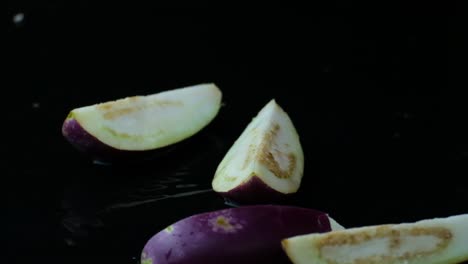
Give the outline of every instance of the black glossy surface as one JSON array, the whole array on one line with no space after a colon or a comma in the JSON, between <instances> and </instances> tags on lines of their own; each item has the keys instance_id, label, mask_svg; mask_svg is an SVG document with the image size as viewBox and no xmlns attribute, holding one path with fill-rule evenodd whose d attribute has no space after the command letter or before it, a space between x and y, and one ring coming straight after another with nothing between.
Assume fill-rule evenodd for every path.
<instances>
[{"instance_id":1,"label":"black glossy surface","mask_svg":"<svg viewBox=\"0 0 468 264\"><path fill-rule=\"evenodd\" d=\"M464 178L467 174L468 147L466 121L468 107L458 88L465 87L463 62L466 34L462 32L462 16L423 16L411 12L418 8L397 8L393 17L364 17L360 6L339 3L318 5L307 8L272 8L265 12L230 10L215 12L140 6L97 6L89 1L60 2L56 1L39 2L10 1L3 23L7 25L5 55L6 67L2 83L3 137L2 192L6 194L6 204L0 221L8 259L18 258L27 263L32 261L66 263L136 263L143 245L152 235L172 222L195 213L228 207L219 196L210 191L211 179L218 163L248 122L269 99L275 98L290 115L299 132L306 156L305 173L301 190L290 203L326 211L345 226L411 221L468 212L468 196ZM225 104L216 120L185 148L173 156L136 165L106 166L95 164L75 151L61 136L61 125L69 110L81 106L138 94L146 94L203 82L216 82L223 91ZM16 25L11 19L18 12L24 12L24 20Z\"/></svg>"}]
</instances>

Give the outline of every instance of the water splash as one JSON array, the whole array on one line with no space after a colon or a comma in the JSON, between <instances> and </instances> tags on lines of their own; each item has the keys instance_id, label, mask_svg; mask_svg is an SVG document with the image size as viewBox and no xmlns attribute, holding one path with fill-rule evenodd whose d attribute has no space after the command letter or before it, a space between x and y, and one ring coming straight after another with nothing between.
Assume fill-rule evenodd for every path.
<instances>
[{"instance_id":1,"label":"water splash","mask_svg":"<svg viewBox=\"0 0 468 264\"><path fill-rule=\"evenodd\" d=\"M138 201L122 203L114 204L109 206L104 210L107 211L112 211L112 210L128 208L134 207L146 204L152 203L163 200L177 198L195 195L205 193L213 192L213 190L211 189L203 189L205 190L201 190L186 192L169 195L168 194L164 195L159 195L153 198Z\"/></svg>"},{"instance_id":2,"label":"water splash","mask_svg":"<svg viewBox=\"0 0 468 264\"><path fill-rule=\"evenodd\" d=\"M236 208L242 206L238 203L237 203L230 199L226 198L224 198L225 204L229 206L234 207Z\"/></svg>"}]
</instances>

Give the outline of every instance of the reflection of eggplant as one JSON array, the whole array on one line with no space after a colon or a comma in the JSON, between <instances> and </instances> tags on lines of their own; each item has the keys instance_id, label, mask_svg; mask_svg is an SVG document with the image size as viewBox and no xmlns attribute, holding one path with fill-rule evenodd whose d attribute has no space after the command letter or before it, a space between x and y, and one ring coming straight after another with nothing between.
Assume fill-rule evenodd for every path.
<instances>
[{"instance_id":1,"label":"reflection of eggplant","mask_svg":"<svg viewBox=\"0 0 468 264\"><path fill-rule=\"evenodd\" d=\"M459 263L468 260L468 214L445 218L425 220L413 223L374 226L355 228L323 234L314 234L302 235L282 240L283 247L293 262L297 264L323 264L330 263L343 264L364 263L375 264L379 263L394 264L404 263L411 264L436 264L445 263L450 264Z\"/></svg>"},{"instance_id":2,"label":"reflection of eggplant","mask_svg":"<svg viewBox=\"0 0 468 264\"><path fill-rule=\"evenodd\" d=\"M273 99L267 104L249 124L241 135L230 149L219 165L212 183L213 189L230 200L241 203L272 203L294 193L299 189L303 174L304 164L303 152L297 132L290 118Z\"/></svg>"},{"instance_id":3,"label":"reflection of eggplant","mask_svg":"<svg viewBox=\"0 0 468 264\"><path fill-rule=\"evenodd\" d=\"M216 117L221 105L221 91L213 84L204 84L184 88L176 89L146 96L136 96L118 100L74 109L70 112L63 125L62 130L63 135L73 146L97 159L108 161L123 157L125 158L144 153L166 150L176 143L184 141L197 133L210 123Z\"/></svg>"},{"instance_id":4,"label":"reflection of eggplant","mask_svg":"<svg viewBox=\"0 0 468 264\"><path fill-rule=\"evenodd\" d=\"M151 238L144 247L142 254L142 263L161 264L181 264L190 263L194 264L243 263L249 264L268 263L290 263L281 248L281 239L294 235L316 232L328 232L336 226L334 221L326 214L315 210L296 207L268 205L249 206L227 209L199 214L181 220L161 231Z\"/></svg>"}]
</instances>

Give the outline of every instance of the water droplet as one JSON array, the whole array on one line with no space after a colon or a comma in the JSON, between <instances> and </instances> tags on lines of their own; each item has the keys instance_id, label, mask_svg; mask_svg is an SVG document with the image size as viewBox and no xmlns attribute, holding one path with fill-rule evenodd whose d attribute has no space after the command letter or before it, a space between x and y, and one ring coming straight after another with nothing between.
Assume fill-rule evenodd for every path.
<instances>
[{"instance_id":1,"label":"water droplet","mask_svg":"<svg viewBox=\"0 0 468 264\"><path fill-rule=\"evenodd\" d=\"M112 164L112 163L99 160L95 159L94 161L93 159L93 164L97 165L106 166L111 166Z\"/></svg>"},{"instance_id":2,"label":"water droplet","mask_svg":"<svg viewBox=\"0 0 468 264\"><path fill-rule=\"evenodd\" d=\"M76 242L71 239L67 238L64 239L66 240L64 240L67 246L75 246L76 244Z\"/></svg>"},{"instance_id":3,"label":"water droplet","mask_svg":"<svg viewBox=\"0 0 468 264\"><path fill-rule=\"evenodd\" d=\"M230 199L226 198L224 198L226 206L227 205L233 207L238 207L242 206L240 204L235 202Z\"/></svg>"},{"instance_id":4,"label":"water droplet","mask_svg":"<svg viewBox=\"0 0 468 264\"><path fill-rule=\"evenodd\" d=\"M158 184L151 186L142 188L141 191L152 192L152 191L163 190L169 188L169 186L160 184Z\"/></svg>"},{"instance_id":5,"label":"water droplet","mask_svg":"<svg viewBox=\"0 0 468 264\"><path fill-rule=\"evenodd\" d=\"M164 184L173 183L182 181L183 180L175 177L168 177L164 179L159 181L159 183Z\"/></svg>"},{"instance_id":6,"label":"water droplet","mask_svg":"<svg viewBox=\"0 0 468 264\"><path fill-rule=\"evenodd\" d=\"M190 172L188 171L179 171L173 174L176 176L181 176L190 174Z\"/></svg>"},{"instance_id":7,"label":"water droplet","mask_svg":"<svg viewBox=\"0 0 468 264\"><path fill-rule=\"evenodd\" d=\"M15 25L20 25L24 20L24 13L20 13L22 12L18 13L14 15L12 20Z\"/></svg>"},{"instance_id":8,"label":"water droplet","mask_svg":"<svg viewBox=\"0 0 468 264\"><path fill-rule=\"evenodd\" d=\"M179 184L174 187L179 188L189 188L196 187L199 185L195 184Z\"/></svg>"}]
</instances>

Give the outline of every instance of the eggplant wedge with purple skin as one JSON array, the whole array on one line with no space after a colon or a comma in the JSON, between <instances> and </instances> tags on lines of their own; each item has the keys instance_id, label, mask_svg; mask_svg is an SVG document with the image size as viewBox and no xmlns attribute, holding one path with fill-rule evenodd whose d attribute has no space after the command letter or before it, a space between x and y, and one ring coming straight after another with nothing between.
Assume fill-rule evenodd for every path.
<instances>
[{"instance_id":1,"label":"eggplant wedge with purple skin","mask_svg":"<svg viewBox=\"0 0 468 264\"><path fill-rule=\"evenodd\" d=\"M246 127L240 136L234 143L218 166L212 184L213 189L224 197L236 203L244 204L274 203L297 192L300 186L304 169L304 157L298 134L288 114L277 104L275 100L271 100Z\"/></svg>"},{"instance_id":2,"label":"eggplant wedge with purple skin","mask_svg":"<svg viewBox=\"0 0 468 264\"><path fill-rule=\"evenodd\" d=\"M442 218L428 219L413 223L393 224L363 227L331 232L324 234L312 234L295 236L282 241L282 246L293 263L298 264L414 264L452 264L461 263L468 260L468 214Z\"/></svg>"},{"instance_id":3,"label":"eggplant wedge with purple skin","mask_svg":"<svg viewBox=\"0 0 468 264\"><path fill-rule=\"evenodd\" d=\"M281 240L290 236L315 232L326 232L343 228L326 214L316 210L297 207L270 205L258 205L226 209L198 214L181 220L169 226L152 237L146 244L142 252L141 260L142 264L237 264L257 264L261 263L280 264L289 264L290 262L281 247Z\"/></svg>"},{"instance_id":4,"label":"eggplant wedge with purple skin","mask_svg":"<svg viewBox=\"0 0 468 264\"><path fill-rule=\"evenodd\" d=\"M136 96L74 109L69 114L62 126L62 135L77 149L98 159L111 160L115 157L125 157L146 152L162 149L189 138L207 126L216 116L220 108L222 95L217 86L213 84L203 84L171 90L145 96Z\"/></svg>"}]
</instances>

